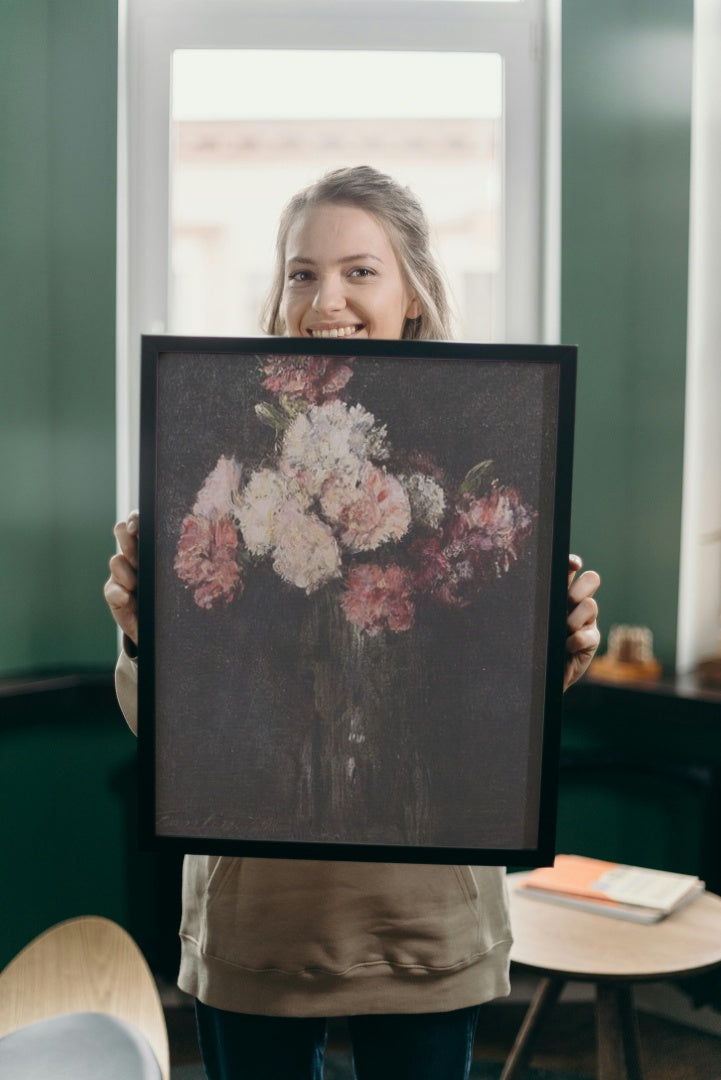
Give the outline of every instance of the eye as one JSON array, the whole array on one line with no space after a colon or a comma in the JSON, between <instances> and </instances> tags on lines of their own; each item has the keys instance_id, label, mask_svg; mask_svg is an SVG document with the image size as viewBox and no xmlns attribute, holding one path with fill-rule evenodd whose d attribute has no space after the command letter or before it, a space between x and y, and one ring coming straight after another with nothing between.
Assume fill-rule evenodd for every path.
<instances>
[{"instance_id":1,"label":"eye","mask_svg":"<svg viewBox=\"0 0 721 1080\"><path fill-rule=\"evenodd\" d=\"M351 270L349 274L350 278L356 278L363 279L375 276L375 271L368 267L356 267Z\"/></svg>"},{"instance_id":2,"label":"eye","mask_svg":"<svg viewBox=\"0 0 721 1080\"><path fill-rule=\"evenodd\" d=\"M312 279L311 271L305 269L301 269L289 273L288 278L289 282L304 283Z\"/></svg>"}]
</instances>

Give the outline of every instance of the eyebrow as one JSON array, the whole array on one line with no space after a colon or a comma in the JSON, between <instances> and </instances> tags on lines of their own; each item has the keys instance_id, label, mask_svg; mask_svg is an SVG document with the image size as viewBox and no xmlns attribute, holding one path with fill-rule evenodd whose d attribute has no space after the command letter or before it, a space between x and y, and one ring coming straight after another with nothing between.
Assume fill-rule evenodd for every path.
<instances>
[{"instance_id":1,"label":"eyebrow","mask_svg":"<svg viewBox=\"0 0 721 1080\"><path fill-rule=\"evenodd\" d=\"M379 257L370 253L358 253L341 258L338 262L345 263L360 261L373 260L383 265L383 260ZM286 264L316 265L315 260L301 256L294 256L286 259Z\"/></svg>"}]
</instances>

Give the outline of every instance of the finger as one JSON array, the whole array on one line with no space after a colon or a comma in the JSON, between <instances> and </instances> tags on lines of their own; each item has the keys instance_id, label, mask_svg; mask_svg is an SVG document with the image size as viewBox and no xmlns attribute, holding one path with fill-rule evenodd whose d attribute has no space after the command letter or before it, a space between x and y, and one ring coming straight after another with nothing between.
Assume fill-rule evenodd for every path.
<instances>
[{"instance_id":1,"label":"finger","mask_svg":"<svg viewBox=\"0 0 721 1080\"><path fill-rule=\"evenodd\" d=\"M138 635L137 606L135 595L122 587L119 583L111 578L106 583L104 587L104 595L114 620L123 632L137 645Z\"/></svg>"},{"instance_id":2,"label":"finger","mask_svg":"<svg viewBox=\"0 0 721 1080\"><path fill-rule=\"evenodd\" d=\"M567 616L566 624L569 633L575 632L585 626L590 626L596 623L598 615L598 605L593 597L587 596L570 610Z\"/></svg>"},{"instance_id":3,"label":"finger","mask_svg":"<svg viewBox=\"0 0 721 1080\"><path fill-rule=\"evenodd\" d=\"M589 570L580 575L570 586L568 594L569 602L569 606L576 605L587 597L593 596L601 585L601 579L597 572Z\"/></svg>"},{"instance_id":4,"label":"finger","mask_svg":"<svg viewBox=\"0 0 721 1080\"><path fill-rule=\"evenodd\" d=\"M595 650L591 650L586 652L580 652L569 655L565 668L563 687L564 692L581 678L589 668L591 664Z\"/></svg>"},{"instance_id":5,"label":"finger","mask_svg":"<svg viewBox=\"0 0 721 1080\"><path fill-rule=\"evenodd\" d=\"M569 635L566 640L566 652L572 655L587 655L590 659L596 651L600 643L600 633L597 626L593 625L588 627L584 627Z\"/></svg>"},{"instance_id":6,"label":"finger","mask_svg":"<svg viewBox=\"0 0 721 1080\"><path fill-rule=\"evenodd\" d=\"M115 526L113 532L123 555L130 563L132 566L137 567L138 563L138 528L137 519L133 519L131 515L128 520L119 522Z\"/></svg>"},{"instance_id":7,"label":"finger","mask_svg":"<svg viewBox=\"0 0 721 1080\"><path fill-rule=\"evenodd\" d=\"M570 587L577 572L581 571L583 564L583 562L580 556L570 553L568 563L568 586Z\"/></svg>"},{"instance_id":8,"label":"finger","mask_svg":"<svg viewBox=\"0 0 721 1080\"><path fill-rule=\"evenodd\" d=\"M113 580L129 591L134 592L137 590L138 576L134 566L129 562L125 556L116 554L109 561L110 575Z\"/></svg>"},{"instance_id":9,"label":"finger","mask_svg":"<svg viewBox=\"0 0 721 1080\"><path fill-rule=\"evenodd\" d=\"M135 598L133 593L121 585L118 581L111 577L106 582L104 586L104 596L109 606L113 612L127 611L135 605Z\"/></svg>"}]
</instances>

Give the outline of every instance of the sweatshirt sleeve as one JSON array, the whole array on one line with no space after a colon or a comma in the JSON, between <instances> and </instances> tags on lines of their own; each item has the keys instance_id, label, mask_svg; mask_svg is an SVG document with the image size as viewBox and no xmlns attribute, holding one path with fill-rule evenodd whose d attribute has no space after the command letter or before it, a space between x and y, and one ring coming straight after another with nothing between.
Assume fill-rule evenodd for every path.
<instances>
[{"instance_id":1,"label":"sweatshirt sleeve","mask_svg":"<svg viewBox=\"0 0 721 1080\"><path fill-rule=\"evenodd\" d=\"M133 732L137 735L137 698L138 670L137 659L132 657L123 649L118 659L115 672L115 685L117 698L126 721Z\"/></svg>"}]
</instances>

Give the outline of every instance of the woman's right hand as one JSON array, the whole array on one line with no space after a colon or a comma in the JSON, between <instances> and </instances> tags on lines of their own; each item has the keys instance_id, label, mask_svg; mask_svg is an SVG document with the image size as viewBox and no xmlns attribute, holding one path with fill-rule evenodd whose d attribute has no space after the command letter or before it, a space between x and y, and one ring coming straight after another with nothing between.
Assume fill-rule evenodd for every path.
<instances>
[{"instance_id":1,"label":"woman's right hand","mask_svg":"<svg viewBox=\"0 0 721 1080\"><path fill-rule=\"evenodd\" d=\"M113 556L109 561L110 575L104 586L104 596L115 621L125 635L137 646L138 642L137 585L139 518L138 510L130 512L127 520L116 523L113 531L120 548L120 553Z\"/></svg>"}]
</instances>

